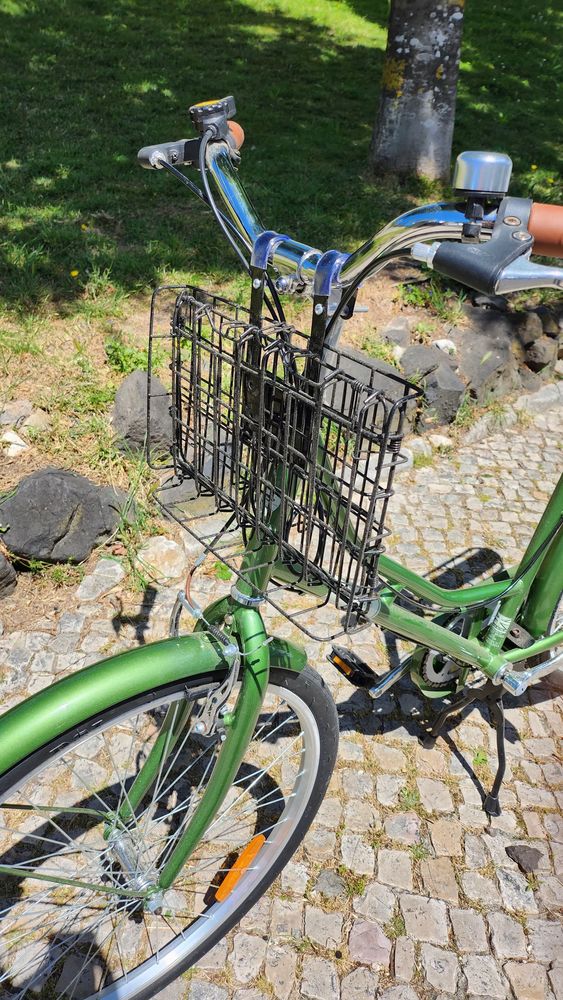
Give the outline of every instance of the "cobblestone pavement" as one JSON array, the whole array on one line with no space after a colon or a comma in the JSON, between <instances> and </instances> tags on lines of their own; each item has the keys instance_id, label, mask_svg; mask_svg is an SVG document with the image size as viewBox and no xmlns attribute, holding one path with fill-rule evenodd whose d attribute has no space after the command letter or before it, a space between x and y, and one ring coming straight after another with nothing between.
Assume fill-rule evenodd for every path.
<instances>
[{"instance_id":1,"label":"cobblestone pavement","mask_svg":"<svg viewBox=\"0 0 563 1000\"><path fill-rule=\"evenodd\" d=\"M563 838L562 697L543 683L518 702L508 700L508 770L501 817L488 821L480 806L479 778L487 786L495 759L493 735L479 712L469 716L431 751L422 748L417 738L426 706L409 683L395 690L373 708L365 694L350 687L326 663L327 644L305 642L310 658L327 679L338 704L341 726L339 761L323 806L299 853L268 894L189 976L182 977L159 994L160 1000L291 1000L300 996L313 1000L407 1000L454 997L563 1000ZM423 573L461 553L455 568L448 564L439 574L446 583L474 577L501 558L510 564L519 558L561 469L561 409L552 409L517 427L438 458L429 466L401 473L392 507L393 553ZM0 640L3 686L10 703L106 653L164 635L175 588L159 590L144 611L129 605L124 615L117 608L119 573L89 592L110 591L94 600L76 599L63 612L34 623L30 631L7 631ZM354 639L354 648L381 672L388 667L382 638L364 633ZM535 870L526 876L505 849L519 844L535 849ZM209 592L223 585L209 579L203 588ZM293 628L284 622L281 631L288 635Z\"/></svg>"}]
</instances>

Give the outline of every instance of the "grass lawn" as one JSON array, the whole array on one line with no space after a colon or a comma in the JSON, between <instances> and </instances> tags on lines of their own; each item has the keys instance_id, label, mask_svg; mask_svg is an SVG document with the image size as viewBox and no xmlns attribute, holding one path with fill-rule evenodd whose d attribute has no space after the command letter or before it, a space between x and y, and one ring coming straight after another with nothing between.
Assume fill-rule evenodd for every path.
<instances>
[{"instance_id":1,"label":"grass lawn","mask_svg":"<svg viewBox=\"0 0 563 1000\"><path fill-rule=\"evenodd\" d=\"M387 3L377 0L191 0L0 0L4 56L0 70L4 98L0 164L1 196L0 399L27 394L53 414L55 430L41 444L44 453L62 464L83 461L92 469L113 459L104 417L121 374L106 356L104 344L121 336L140 347L146 334L147 290L167 278L218 284L245 295L238 264L206 211L166 174L140 170L135 153L141 145L190 134L186 108L196 100L233 93L247 134L241 173L266 225L295 235L316 246L353 248L408 205L443 193L423 182L373 181L366 166L386 36ZM469 0L467 11L454 149L491 148L509 151L515 161L515 192L546 200L563 200L557 167L560 135L555 83L561 74L561 48L555 44L560 18L544 0Z\"/></svg>"}]
</instances>

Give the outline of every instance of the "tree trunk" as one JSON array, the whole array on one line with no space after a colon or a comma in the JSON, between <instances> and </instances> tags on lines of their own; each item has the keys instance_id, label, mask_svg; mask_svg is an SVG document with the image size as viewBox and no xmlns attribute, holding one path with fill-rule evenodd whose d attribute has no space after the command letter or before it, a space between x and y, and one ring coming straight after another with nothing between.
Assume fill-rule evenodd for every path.
<instances>
[{"instance_id":1,"label":"tree trunk","mask_svg":"<svg viewBox=\"0 0 563 1000\"><path fill-rule=\"evenodd\" d=\"M373 167L378 172L423 175L432 179L447 179L449 174L463 19L463 0L391 0L387 46L384 65L380 106L373 134L371 151Z\"/></svg>"}]
</instances>

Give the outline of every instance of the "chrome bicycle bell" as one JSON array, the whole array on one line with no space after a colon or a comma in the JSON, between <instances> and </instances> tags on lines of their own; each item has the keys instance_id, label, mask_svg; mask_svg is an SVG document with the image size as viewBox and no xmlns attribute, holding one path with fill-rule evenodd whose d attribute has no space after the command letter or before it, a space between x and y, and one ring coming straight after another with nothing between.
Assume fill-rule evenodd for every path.
<instances>
[{"instance_id":1,"label":"chrome bicycle bell","mask_svg":"<svg viewBox=\"0 0 563 1000\"><path fill-rule=\"evenodd\" d=\"M456 193L467 196L496 197L500 198L504 197L508 190L512 169L512 161L508 155L502 153L481 151L465 151L458 155L453 175L452 186Z\"/></svg>"}]
</instances>

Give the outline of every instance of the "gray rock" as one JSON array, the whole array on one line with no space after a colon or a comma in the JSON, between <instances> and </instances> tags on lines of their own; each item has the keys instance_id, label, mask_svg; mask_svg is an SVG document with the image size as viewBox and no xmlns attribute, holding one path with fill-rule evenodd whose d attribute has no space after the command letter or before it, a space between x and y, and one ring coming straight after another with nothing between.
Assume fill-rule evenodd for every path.
<instances>
[{"instance_id":1,"label":"gray rock","mask_svg":"<svg viewBox=\"0 0 563 1000\"><path fill-rule=\"evenodd\" d=\"M369 379L370 386L377 391L383 391L386 397L392 400L396 400L403 397L404 391L404 385L400 380L401 374L397 368L381 360L370 359L369 355L353 348L346 346L345 352L339 358L338 367L352 377L363 383ZM339 380L335 389L334 394L330 399L331 404L338 410L342 410L343 394L343 383ZM408 419L414 415L416 405L414 401L409 406L407 412ZM328 363L335 364L336 356L328 352L327 359Z\"/></svg>"},{"instance_id":2,"label":"gray rock","mask_svg":"<svg viewBox=\"0 0 563 1000\"><path fill-rule=\"evenodd\" d=\"M454 419L465 390L465 385L452 369L451 364L452 359L438 348L416 345L408 349L402 357L401 364L407 377L422 382L425 401L434 419L441 423L449 423Z\"/></svg>"},{"instance_id":3,"label":"gray rock","mask_svg":"<svg viewBox=\"0 0 563 1000\"><path fill-rule=\"evenodd\" d=\"M518 339L525 348L542 338L544 331L541 319L535 312L527 312L516 317L516 331Z\"/></svg>"},{"instance_id":4,"label":"gray rock","mask_svg":"<svg viewBox=\"0 0 563 1000\"><path fill-rule=\"evenodd\" d=\"M51 419L47 413L41 409L37 409L32 411L30 415L22 422L21 427L23 431L44 432L50 429L51 425Z\"/></svg>"},{"instance_id":5,"label":"gray rock","mask_svg":"<svg viewBox=\"0 0 563 1000\"><path fill-rule=\"evenodd\" d=\"M378 921L384 924L390 920L393 914L395 907L395 897L391 890L377 882L369 883L362 895L354 900L353 904L355 912L369 920Z\"/></svg>"},{"instance_id":6,"label":"gray rock","mask_svg":"<svg viewBox=\"0 0 563 1000\"><path fill-rule=\"evenodd\" d=\"M547 306L541 305L534 310L541 322L543 331L546 335L558 338L559 327L555 313Z\"/></svg>"},{"instance_id":7,"label":"gray rock","mask_svg":"<svg viewBox=\"0 0 563 1000\"><path fill-rule=\"evenodd\" d=\"M443 338L433 341L433 346L437 347L441 351L446 354L450 356L455 356L457 353L457 347L455 343L450 339L446 338Z\"/></svg>"},{"instance_id":8,"label":"gray rock","mask_svg":"<svg viewBox=\"0 0 563 1000\"><path fill-rule=\"evenodd\" d=\"M528 930L530 937L531 954L535 960L548 963L554 960L554 956L563 956L563 926L558 922L537 919L528 921Z\"/></svg>"},{"instance_id":9,"label":"gray rock","mask_svg":"<svg viewBox=\"0 0 563 1000\"><path fill-rule=\"evenodd\" d=\"M339 982L335 966L330 962L321 958L305 957L303 963L301 990L301 995L312 1000L339 1000L340 994Z\"/></svg>"},{"instance_id":10,"label":"gray rock","mask_svg":"<svg viewBox=\"0 0 563 1000\"><path fill-rule=\"evenodd\" d=\"M0 437L0 443L2 450L6 457L11 458L15 458L29 449L29 445L13 430L6 430Z\"/></svg>"},{"instance_id":11,"label":"gray rock","mask_svg":"<svg viewBox=\"0 0 563 1000\"><path fill-rule=\"evenodd\" d=\"M334 950L341 945L343 917L337 913L326 913L319 907L306 906L305 913L305 936L314 943L324 948Z\"/></svg>"},{"instance_id":12,"label":"gray rock","mask_svg":"<svg viewBox=\"0 0 563 1000\"><path fill-rule=\"evenodd\" d=\"M527 348L525 357L526 363L532 370L537 372L542 370L549 365L554 363L557 359L557 342L553 339L547 336L543 336Z\"/></svg>"},{"instance_id":13,"label":"gray rock","mask_svg":"<svg viewBox=\"0 0 563 1000\"><path fill-rule=\"evenodd\" d=\"M445 902L407 893L403 893L400 899L400 904L403 915L408 936L415 940L438 944L448 944L448 936L447 911Z\"/></svg>"},{"instance_id":14,"label":"gray rock","mask_svg":"<svg viewBox=\"0 0 563 1000\"><path fill-rule=\"evenodd\" d=\"M33 409L32 403L28 400L16 400L5 403L0 410L0 425L15 427L19 426L31 413Z\"/></svg>"},{"instance_id":15,"label":"gray rock","mask_svg":"<svg viewBox=\"0 0 563 1000\"><path fill-rule=\"evenodd\" d=\"M112 424L120 447L133 451L142 451L146 448L147 432L147 372L138 369L126 377L117 390L112 413ZM170 398L164 385L159 379L153 376L151 380L150 425L150 452L159 452L168 451L172 440L172 419L170 415Z\"/></svg>"},{"instance_id":16,"label":"gray rock","mask_svg":"<svg viewBox=\"0 0 563 1000\"><path fill-rule=\"evenodd\" d=\"M480 915L469 909L459 909L451 907L450 914L458 951L462 953L488 952L489 948L484 921Z\"/></svg>"},{"instance_id":17,"label":"gray rock","mask_svg":"<svg viewBox=\"0 0 563 1000\"><path fill-rule=\"evenodd\" d=\"M470 996L484 997L488 1000L506 1000L508 993L507 987L501 979L494 960L490 956L476 955L470 955L465 960L465 971L468 987L467 991Z\"/></svg>"},{"instance_id":18,"label":"gray rock","mask_svg":"<svg viewBox=\"0 0 563 1000\"><path fill-rule=\"evenodd\" d=\"M522 927L518 922L502 912L495 912L488 915L488 920L494 952L499 960L510 958L527 958L526 941Z\"/></svg>"},{"instance_id":19,"label":"gray rock","mask_svg":"<svg viewBox=\"0 0 563 1000\"><path fill-rule=\"evenodd\" d=\"M526 873L530 873L538 870L542 857L541 852L536 848L526 845L521 844L517 845L510 845L505 848L506 853L511 860L515 861L522 872Z\"/></svg>"},{"instance_id":20,"label":"gray rock","mask_svg":"<svg viewBox=\"0 0 563 1000\"><path fill-rule=\"evenodd\" d=\"M377 997L378 978L377 974L370 970L364 967L358 967L342 980L341 987L342 991L341 995L347 1000L365 1000Z\"/></svg>"},{"instance_id":21,"label":"gray rock","mask_svg":"<svg viewBox=\"0 0 563 1000\"><path fill-rule=\"evenodd\" d=\"M390 321L380 332L386 340L403 348L407 348L410 344L411 340L411 324L408 317L400 316Z\"/></svg>"},{"instance_id":22,"label":"gray rock","mask_svg":"<svg viewBox=\"0 0 563 1000\"><path fill-rule=\"evenodd\" d=\"M472 329L461 328L450 331L450 336L459 344L459 363L460 371L466 380L472 397L482 404L490 402L492 398L503 397L520 385L513 348L516 338L513 317L507 314L476 308L466 305L464 310Z\"/></svg>"},{"instance_id":23,"label":"gray rock","mask_svg":"<svg viewBox=\"0 0 563 1000\"><path fill-rule=\"evenodd\" d=\"M15 590L17 583L17 576L16 572L11 564L0 551L0 599L8 596Z\"/></svg>"},{"instance_id":24,"label":"gray rock","mask_svg":"<svg viewBox=\"0 0 563 1000\"><path fill-rule=\"evenodd\" d=\"M295 975L297 956L292 949L273 944L269 944L267 948L265 970L266 978L273 988L277 1000L287 1000L292 990L295 979Z\"/></svg>"},{"instance_id":25,"label":"gray rock","mask_svg":"<svg viewBox=\"0 0 563 1000\"><path fill-rule=\"evenodd\" d=\"M21 481L15 493L0 504L0 522L8 528L2 535L2 540L13 555L23 559L37 559L48 562L80 562L87 558L94 547L113 533L119 524L121 513L126 507L129 498L123 491L110 487L99 487L83 476L62 469L46 468L28 476Z\"/></svg>"},{"instance_id":26,"label":"gray rock","mask_svg":"<svg viewBox=\"0 0 563 1000\"><path fill-rule=\"evenodd\" d=\"M497 876L504 904L507 909L518 913L537 914L538 910L533 893L529 887L523 875L518 872L506 869L497 869Z\"/></svg>"}]
</instances>

